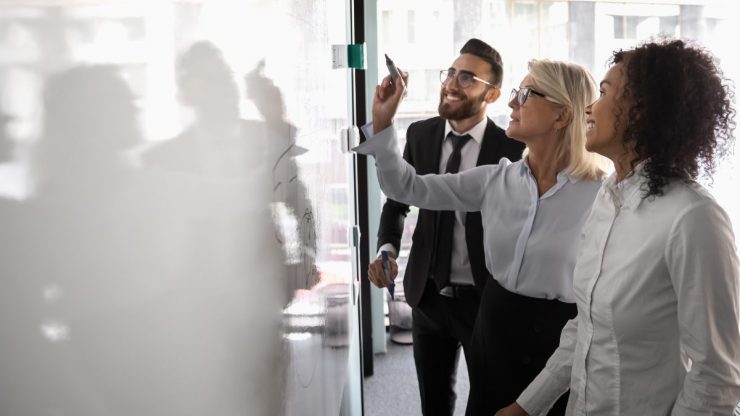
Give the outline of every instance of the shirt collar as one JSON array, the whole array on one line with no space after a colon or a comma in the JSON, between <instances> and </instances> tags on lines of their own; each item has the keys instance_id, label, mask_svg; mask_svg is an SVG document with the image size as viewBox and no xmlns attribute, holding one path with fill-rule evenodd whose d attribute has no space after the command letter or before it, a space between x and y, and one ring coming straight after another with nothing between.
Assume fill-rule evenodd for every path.
<instances>
[{"instance_id":1,"label":"shirt collar","mask_svg":"<svg viewBox=\"0 0 740 416\"><path fill-rule=\"evenodd\" d=\"M567 180L571 183L576 183L582 180L570 174L566 170L561 170L557 175L557 182L559 183L563 181ZM531 169L528 162L528 156L522 157L520 168L522 174L531 174Z\"/></svg>"},{"instance_id":2,"label":"shirt collar","mask_svg":"<svg viewBox=\"0 0 740 416\"><path fill-rule=\"evenodd\" d=\"M642 161L634 167L632 171L624 178L617 183L617 175L615 170L604 182L604 186L616 207L636 208L642 200L641 190L643 185L647 179L644 173L644 169L645 161Z\"/></svg>"},{"instance_id":3,"label":"shirt collar","mask_svg":"<svg viewBox=\"0 0 740 416\"><path fill-rule=\"evenodd\" d=\"M454 135L462 135L469 134L477 143L479 145L481 144L483 139L488 119L485 117L475 125L469 130L465 132L458 133L453 130L449 120L446 120L445 125L445 139L451 131Z\"/></svg>"}]
</instances>

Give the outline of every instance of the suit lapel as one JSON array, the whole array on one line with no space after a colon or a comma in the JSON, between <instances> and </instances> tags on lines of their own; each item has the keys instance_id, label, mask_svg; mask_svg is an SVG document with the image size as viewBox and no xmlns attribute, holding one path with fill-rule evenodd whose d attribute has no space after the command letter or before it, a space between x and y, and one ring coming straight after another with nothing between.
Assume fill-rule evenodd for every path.
<instances>
[{"instance_id":1,"label":"suit lapel","mask_svg":"<svg viewBox=\"0 0 740 416\"><path fill-rule=\"evenodd\" d=\"M489 117L487 123L476 166L488 164L497 164L500 158L495 156L499 155L505 134ZM440 117L433 127L429 129L429 142L430 149L420 153L423 155L427 155L430 157L425 159L423 174L430 173L439 173L439 167L441 155L442 144L445 137L445 120Z\"/></svg>"},{"instance_id":2,"label":"suit lapel","mask_svg":"<svg viewBox=\"0 0 740 416\"><path fill-rule=\"evenodd\" d=\"M442 144L444 139L445 125L445 120L439 117L439 120L433 128L431 132L431 137L434 139L430 141L431 150L428 153L431 157L426 167L427 169L427 173L439 173L439 170Z\"/></svg>"},{"instance_id":3,"label":"suit lapel","mask_svg":"<svg viewBox=\"0 0 740 416\"><path fill-rule=\"evenodd\" d=\"M496 158L496 155L499 155L500 150L503 140L502 141L503 135L500 130L489 117L487 123L476 166L491 164L497 164L500 158Z\"/></svg>"},{"instance_id":4,"label":"suit lapel","mask_svg":"<svg viewBox=\"0 0 740 416\"><path fill-rule=\"evenodd\" d=\"M433 140L431 144L433 150L427 153L431 156L428 166L429 170L425 173L439 173L439 169L441 156L441 150L445 134L446 120L440 117L435 126L431 129L431 133ZM440 216L440 211L433 211L433 218L434 223L433 234L433 247L431 259L431 263L433 266L436 256L436 249L437 245Z\"/></svg>"}]
</instances>

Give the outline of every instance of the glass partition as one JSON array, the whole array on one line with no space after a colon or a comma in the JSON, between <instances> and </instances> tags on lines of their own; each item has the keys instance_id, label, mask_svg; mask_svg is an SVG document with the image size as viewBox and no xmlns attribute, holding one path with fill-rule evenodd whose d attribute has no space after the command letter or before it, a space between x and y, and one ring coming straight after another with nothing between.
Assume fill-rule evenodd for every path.
<instances>
[{"instance_id":1,"label":"glass partition","mask_svg":"<svg viewBox=\"0 0 740 416\"><path fill-rule=\"evenodd\" d=\"M349 44L349 2L342 0L281 1L46 1L4 1L0 7L0 215L3 230L0 254L0 415L266 415L341 414L353 400L361 379L348 370L359 363L356 290L356 252L350 232L355 224L354 159L340 149L341 130L351 125L351 72L331 67L331 44Z\"/></svg>"}]
</instances>

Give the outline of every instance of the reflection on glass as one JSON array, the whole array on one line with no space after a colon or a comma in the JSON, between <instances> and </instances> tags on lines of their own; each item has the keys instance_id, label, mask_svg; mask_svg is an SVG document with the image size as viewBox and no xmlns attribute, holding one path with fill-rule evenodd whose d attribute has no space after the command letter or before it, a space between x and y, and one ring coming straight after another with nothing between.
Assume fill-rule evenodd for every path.
<instances>
[{"instance_id":1,"label":"reflection on glass","mask_svg":"<svg viewBox=\"0 0 740 416\"><path fill-rule=\"evenodd\" d=\"M346 3L335 0L317 0L271 4L228 0L193 2L62 2L8 3L0 6L0 214L3 226L0 251L0 414L274 415L338 414L348 372L351 318L357 315L351 300L352 254L347 235L354 218L351 160L340 152L339 129L349 126L348 72L330 70L330 44L347 43Z\"/></svg>"},{"instance_id":2,"label":"reflection on glass","mask_svg":"<svg viewBox=\"0 0 740 416\"><path fill-rule=\"evenodd\" d=\"M56 198L68 200L79 198L105 198L106 193L119 194L128 186L133 167L123 153L142 141L133 94L116 67L105 65L80 65L53 75L47 81L44 93L44 112L42 134L35 148L32 172L38 198Z\"/></svg>"},{"instance_id":3,"label":"reflection on glass","mask_svg":"<svg viewBox=\"0 0 740 416\"><path fill-rule=\"evenodd\" d=\"M192 111L192 121L184 130L172 138L158 143L142 154L143 166L167 171L205 175L243 177L248 174L248 169L263 158L262 144L251 135L259 136L260 131L248 130L243 126L239 114L239 92L231 70L219 49L213 43L202 41L191 45L178 59L176 70L177 94L181 103Z\"/></svg>"},{"instance_id":4,"label":"reflection on glass","mask_svg":"<svg viewBox=\"0 0 740 416\"><path fill-rule=\"evenodd\" d=\"M13 142L8 130L8 126L12 119L12 117L0 111L0 163L10 162L13 157Z\"/></svg>"},{"instance_id":5,"label":"reflection on glass","mask_svg":"<svg viewBox=\"0 0 740 416\"><path fill-rule=\"evenodd\" d=\"M64 324L56 322L49 322L41 325L41 331L44 337L53 343L66 341L69 340L69 327Z\"/></svg>"}]
</instances>

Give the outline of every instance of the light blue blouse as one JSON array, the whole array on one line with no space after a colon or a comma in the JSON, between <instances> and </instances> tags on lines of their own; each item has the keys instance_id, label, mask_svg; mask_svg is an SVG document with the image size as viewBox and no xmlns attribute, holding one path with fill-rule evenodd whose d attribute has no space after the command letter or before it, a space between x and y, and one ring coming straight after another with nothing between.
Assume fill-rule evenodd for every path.
<instances>
[{"instance_id":1,"label":"light blue blouse","mask_svg":"<svg viewBox=\"0 0 740 416\"><path fill-rule=\"evenodd\" d=\"M390 126L354 149L357 153L375 156L380 187L389 198L419 207L432 210L481 211L484 231L484 246L487 268L498 282L509 291L535 298L556 299L570 303L574 303L573 276L578 244L582 237L581 231L602 181L580 180L561 170L557 177L557 183L542 196L538 196L537 185L525 158L513 163L504 157L497 165L479 166L457 174L416 175L414 168L405 161L399 153L395 128Z\"/></svg>"}]
</instances>

